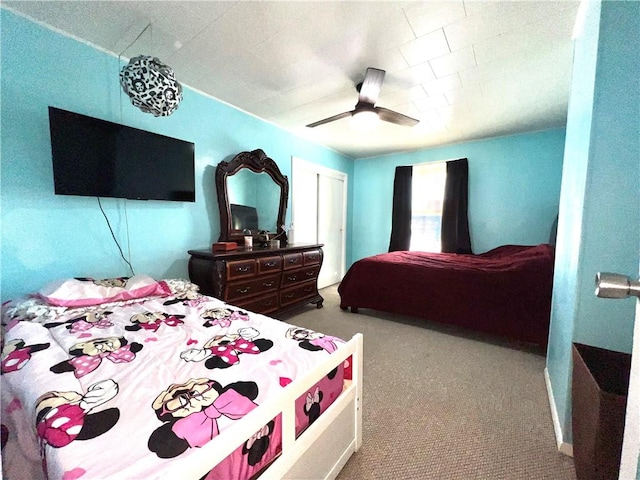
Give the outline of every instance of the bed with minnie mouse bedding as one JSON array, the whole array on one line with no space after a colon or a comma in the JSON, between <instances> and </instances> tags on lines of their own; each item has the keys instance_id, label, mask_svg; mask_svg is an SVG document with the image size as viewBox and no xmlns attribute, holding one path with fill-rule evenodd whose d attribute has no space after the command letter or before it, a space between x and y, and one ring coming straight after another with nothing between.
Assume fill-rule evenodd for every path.
<instances>
[{"instance_id":1,"label":"bed with minnie mouse bedding","mask_svg":"<svg viewBox=\"0 0 640 480\"><path fill-rule=\"evenodd\" d=\"M94 479L99 478L184 478L237 479L280 476L299 460L288 459L276 475L272 467L287 454L313 456L313 439L324 435L336 438L336 432L310 433L323 417L333 417L332 423L344 423L344 413L324 414L342 401L355 376L361 378L361 367L353 363L361 351L361 337L347 343L340 339L248 312L197 292L197 286L183 280L156 280L140 276L98 281L90 279L69 279L48 285L35 295L3 304L2 397L2 462L4 478ZM335 475L360 443L361 425L356 417L346 451L339 450L329 475ZM359 381L351 405L344 409L349 417L358 416Z\"/></svg>"}]
</instances>

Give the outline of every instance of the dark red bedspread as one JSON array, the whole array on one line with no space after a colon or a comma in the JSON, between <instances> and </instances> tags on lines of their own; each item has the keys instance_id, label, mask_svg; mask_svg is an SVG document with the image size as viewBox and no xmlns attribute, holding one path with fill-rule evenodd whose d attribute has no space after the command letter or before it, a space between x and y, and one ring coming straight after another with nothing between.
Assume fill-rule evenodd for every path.
<instances>
[{"instance_id":1,"label":"dark red bedspread","mask_svg":"<svg viewBox=\"0 0 640 480\"><path fill-rule=\"evenodd\" d=\"M354 262L338 288L341 298L341 308L367 308L423 318L428 320L456 325L525 342L530 342L546 347L549 329L554 257L554 248L546 243L535 246L505 245L482 254L472 255L399 251L377 255Z\"/></svg>"}]
</instances>

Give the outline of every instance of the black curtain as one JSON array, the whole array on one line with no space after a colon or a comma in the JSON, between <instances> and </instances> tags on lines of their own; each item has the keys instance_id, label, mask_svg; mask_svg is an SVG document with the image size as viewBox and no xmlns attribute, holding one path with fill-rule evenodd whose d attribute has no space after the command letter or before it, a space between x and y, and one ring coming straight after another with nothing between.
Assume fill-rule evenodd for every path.
<instances>
[{"instance_id":1,"label":"black curtain","mask_svg":"<svg viewBox=\"0 0 640 480\"><path fill-rule=\"evenodd\" d=\"M447 162L447 171L443 204L441 235L441 252L468 254L472 254L468 220L468 163L467 158Z\"/></svg>"},{"instance_id":2,"label":"black curtain","mask_svg":"<svg viewBox=\"0 0 640 480\"><path fill-rule=\"evenodd\" d=\"M389 252L405 250L409 250L411 237L411 221L412 211L411 207L412 199L412 166L397 166L395 172L393 199L392 222L392 228L389 248Z\"/></svg>"}]
</instances>

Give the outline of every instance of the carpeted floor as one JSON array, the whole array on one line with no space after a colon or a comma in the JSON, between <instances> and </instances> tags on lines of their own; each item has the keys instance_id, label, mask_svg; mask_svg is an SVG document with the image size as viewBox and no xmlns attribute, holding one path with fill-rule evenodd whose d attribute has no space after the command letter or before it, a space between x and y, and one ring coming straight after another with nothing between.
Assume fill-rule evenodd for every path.
<instances>
[{"instance_id":1,"label":"carpeted floor","mask_svg":"<svg viewBox=\"0 0 640 480\"><path fill-rule=\"evenodd\" d=\"M325 300L323 309L308 308L280 318L288 322L342 338L349 338L356 332L364 333L363 447L349 461L338 478L342 480L360 479L517 480L575 480L573 460L557 452L543 374L546 359L540 352L462 330L405 317L362 309L358 315L340 310L336 285L320 291Z\"/></svg>"}]
</instances>

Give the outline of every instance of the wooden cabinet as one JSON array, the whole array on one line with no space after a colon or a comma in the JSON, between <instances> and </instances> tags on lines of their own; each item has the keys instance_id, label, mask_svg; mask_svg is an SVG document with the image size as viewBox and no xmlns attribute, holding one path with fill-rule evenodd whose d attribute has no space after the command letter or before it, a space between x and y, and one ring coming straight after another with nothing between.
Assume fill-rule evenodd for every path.
<instances>
[{"instance_id":1,"label":"wooden cabinet","mask_svg":"<svg viewBox=\"0 0 640 480\"><path fill-rule=\"evenodd\" d=\"M323 258L322 244L295 245L279 248L250 248L240 247L236 250L223 252L213 252L206 250L190 250L189 275L191 281L199 286L201 293L213 296L233 305L255 312L272 315L310 303L314 303L318 309L322 307L323 299L318 292L317 281Z\"/></svg>"}]
</instances>

